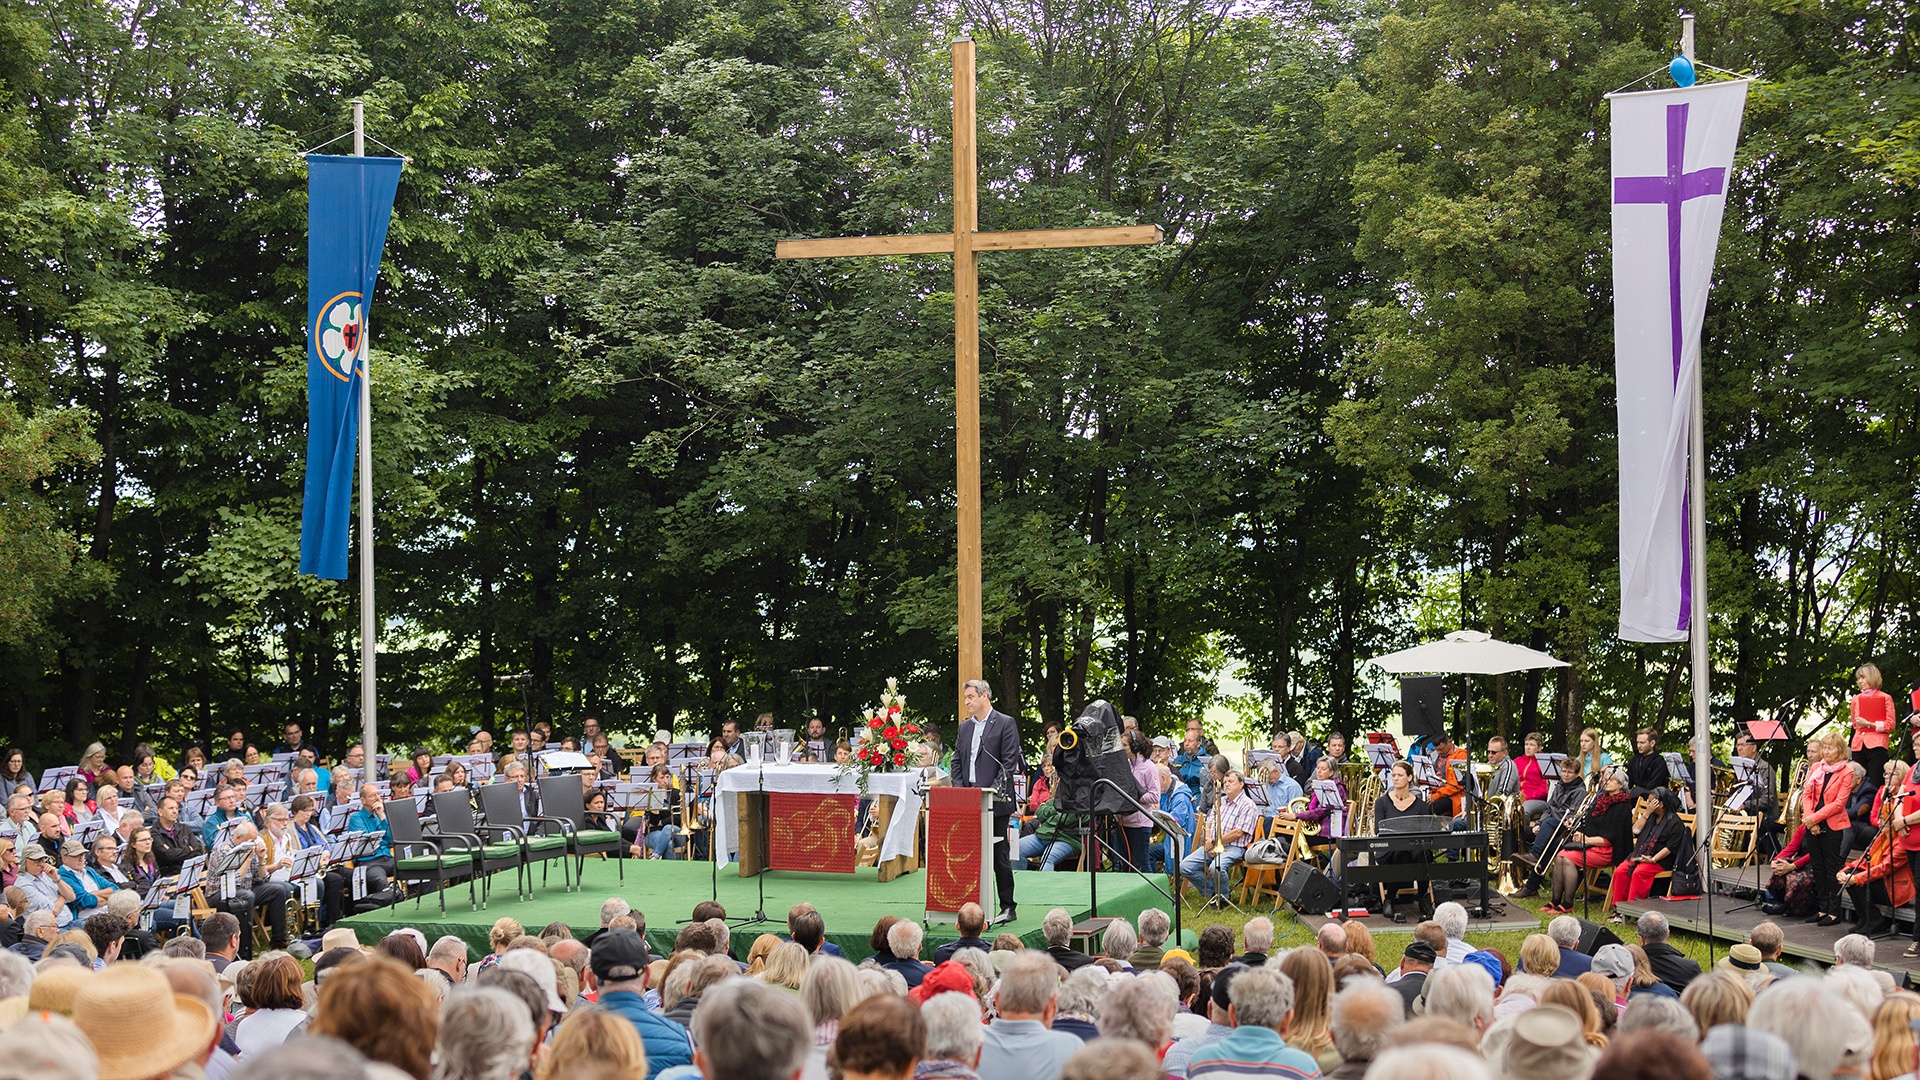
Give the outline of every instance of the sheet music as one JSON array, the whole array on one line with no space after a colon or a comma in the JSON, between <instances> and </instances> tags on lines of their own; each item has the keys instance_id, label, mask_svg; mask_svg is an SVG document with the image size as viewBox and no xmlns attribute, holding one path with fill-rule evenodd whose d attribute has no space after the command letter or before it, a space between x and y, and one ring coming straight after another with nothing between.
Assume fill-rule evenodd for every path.
<instances>
[{"instance_id":1,"label":"sheet music","mask_svg":"<svg viewBox=\"0 0 1920 1080\"><path fill-rule=\"evenodd\" d=\"M47 769L40 777L37 790L38 794L62 789L67 781L77 775L78 770L77 766L61 766Z\"/></svg>"},{"instance_id":2,"label":"sheet music","mask_svg":"<svg viewBox=\"0 0 1920 1080\"><path fill-rule=\"evenodd\" d=\"M1531 755L1539 766L1544 776L1557 777L1559 762L1566 759L1568 755L1551 752L1542 752Z\"/></svg>"},{"instance_id":3,"label":"sheet music","mask_svg":"<svg viewBox=\"0 0 1920 1080\"><path fill-rule=\"evenodd\" d=\"M1740 812L1750 798L1754 793L1754 789L1751 785L1743 784L1728 798L1725 809L1730 812Z\"/></svg>"},{"instance_id":4,"label":"sheet music","mask_svg":"<svg viewBox=\"0 0 1920 1080\"><path fill-rule=\"evenodd\" d=\"M1346 803L1337 781L1314 779L1312 783L1313 792L1320 807L1344 808Z\"/></svg>"}]
</instances>

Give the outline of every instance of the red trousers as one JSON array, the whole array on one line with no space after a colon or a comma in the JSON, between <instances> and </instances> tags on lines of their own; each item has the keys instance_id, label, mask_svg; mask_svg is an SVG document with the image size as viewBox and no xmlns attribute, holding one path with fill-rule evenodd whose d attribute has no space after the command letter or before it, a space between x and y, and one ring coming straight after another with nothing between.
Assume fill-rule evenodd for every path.
<instances>
[{"instance_id":1,"label":"red trousers","mask_svg":"<svg viewBox=\"0 0 1920 1080\"><path fill-rule=\"evenodd\" d=\"M1639 901L1651 894L1657 875L1664 872L1666 868L1657 863L1649 862L1624 863L1614 871L1611 886L1611 897L1614 903Z\"/></svg>"}]
</instances>

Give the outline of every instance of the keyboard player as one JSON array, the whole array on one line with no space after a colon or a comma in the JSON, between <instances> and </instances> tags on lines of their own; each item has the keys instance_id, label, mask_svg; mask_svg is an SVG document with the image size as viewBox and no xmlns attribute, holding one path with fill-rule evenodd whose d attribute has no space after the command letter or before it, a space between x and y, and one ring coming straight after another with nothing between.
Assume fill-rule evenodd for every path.
<instances>
[{"instance_id":1,"label":"keyboard player","mask_svg":"<svg viewBox=\"0 0 1920 1080\"><path fill-rule=\"evenodd\" d=\"M1382 832L1383 823L1395 818L1429 815L1433 812L1415 785L1412 765L1404 760L1396 760L1389 769L1387 790L1377 799L1374 810L1374 828ZM1411 884L1423 916L1432 909L1426 886L1418 883L1381 883L1382 913L1391 913L1402 884ZM1413 851L1399 851L1377 856L1377 861L1385 863L1412 862L1418 857Z\"/></svg>"}]
</instances>

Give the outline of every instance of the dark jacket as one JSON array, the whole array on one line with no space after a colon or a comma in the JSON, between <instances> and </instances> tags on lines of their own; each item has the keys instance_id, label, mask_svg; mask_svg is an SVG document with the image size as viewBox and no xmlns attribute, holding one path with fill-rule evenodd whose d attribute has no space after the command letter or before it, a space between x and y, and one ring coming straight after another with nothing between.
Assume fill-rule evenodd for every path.
<instances>
[{"instance_id":1,"label":"dark jacket","mask_svg":"<svg viewBox=\"0 0 1920 1080\"><path fill-rule=\"evenodd\" d=\"M647 1076L652 1077L668 1067L692 1064L692 1043L687 1029L668 1018L648 1010L641 995L625 990L602 993L598 1001L602 1007L627 1019L639 1033L646 1052Z\"/></svg>"},{"instance_id":2,"label":"dark jacket","mask_svg":"<svg viewBox=\"0 0 1920 1080\"><path fill-rule=\"evenodd\" d=\"M1656 752L1648 755L1634 754L1629 758L1626 768L1629 787L1634 791L1666 789L1669 774L1665 759Z\"/></svg>"},{"instance_id":3,"label":"dark jacket","mask_svg":"<svg viewBox=\"0 0 1920 1080\"><path fill-rule=\"evenodd\" d=\"M1699 964L1681 953L1667 942L1643 945L1653 972L1660 982L1670 988L1677 994L1702 973Z\"/></svg>"},{"instance_id":4,"label":"dark jacket","mask_svg":"<svg viewBox=\"0 0 1920 1080\"><path fill-rule=\"evenodd\" d=\"M902 975L910 989L920 986L930 968L918 959L904 959L896 958L882 965L889 970L896 971Z\"/></svg>"},{"instance_id":5,"label":"dark jacket","mask_svg":"<svg viewBox=\"0 0 1920 1080\"><path fill-rule=\"evenodd\" d=\"M154 858L162 876L175 876L179 874L183 863L187 860L205 853L205 848L198 831L178 821L171 835L157 825L152 828Z\"/></svg>"},{"instance_id":6,"label":"dark jacket","mask_svg":"<svg viewBox=\"0 0 1920 1080\"><path fill-rule=\"evenodd\" d=\"M1157 970L1164 958L1164 950L1159 947L1143 945L1138 946L1127 962L1138 971Z\"/></svg>"},{"instance_id":7,"label":"dark jacket","mask_svg":"<svg viewBox=\"0 0 1920 1080\"><path fill-rule=\"evenodd\" d=\"M982 722L967 718L960 723L955 743L951 772L953 786L983 788L997 791L995 815L1002 813L999 803L1010 802L1011 780L1008 774L1021 768L1022 757L1017 720L995 709L991 709ZM976 737L980 737L980 752L974 756L972 745Z\"/></svg>"},{"instance_id":8,"label":"dark jacket","mask_svg":"<svg viewBox=\"0 0 1920 1080\"><path fill-rule=\"evenodd\" d=\"M1056 1017L1052 1024L1051 1031L1074 1035L1084 1042L1100 1037L1096 1024L1087 1021L1078 1019Z\"/></svg>"},{"instance_id":9,"label":"dark jacket","mask_svg":"<svg viewBox=\"0 0 1920 1080\"><path fill-rule=\"evenodd\" d=\"M1351 1059L1343 1061L1341 1066L1326 1075L1326 1080L1362 1080L1372 1063L1371 1060L1356 1060Z\"/></svg>"},{"instance_id":10,"label":"dark jacket","mask_svg":"<svg viewBox=\"0 0 1920 1080\"><path fill-rule=\"evenodd\" d=\"M1085 954L1077 952L1065 946L1051 946L1046 950L1059 966L1070 972L1093 962L1093 958Z\"/></svg>"},{"instance_id":11,"label":"dark jacket","mask_svg":"<svg viewBox=\"0 0 1920 1080\"><path fill-rule=\"evenodd\" d=\"M699 1002L698 995L682 999L672 1007L664 1011L663 1016L689 1030L693 1014Z\"/></svg>"},{"instance_id":12,"label":"dark jacket","mask_svg":"<svg viewBox=\"0 0 1920 1080\"><path fill-rule=\"evenodd\" d=\"M1413 1005L1420 993L1428 976L1429 972L1409 972L1398 980L1387 985L1399 992L1404 1001L1407 1018L1413 1017Z\"/></svg>"},{"instance_id":13,"label":"dark jacket","mask_svg":"<svg viewBox=\"0 0 1920 1080\"><path fill-rule=\"evenodd\" d=\"M1268 953L1249 952L1237 958L1233 961L1252 967L1264 967L1268 961Z\"/></svg>"},{"instance_id":14,"label":"dark jacket","mask_svg":"<svg viewBox=\"0 0 1920 1080\"><path fill-rule=\"evenodd\" d=\"M944 962L952 958L953 954L962 948L972 948L987 952L991 952L991 943L976 937L963 937L941 945L937 948L934 955L936 963Z\"/></svg>"},{"instance_id":15,"label":"dark jacket","mask_svg":"<svg viewBox=\"0 0 1920 1080\"><path fill-rule=\"evenodd\" d=\"M1576 950L1560 947L1560 963L1554 974L1556 978L1573 978L1592 970L1592 958Z\"/></svg>"}]
</instances>

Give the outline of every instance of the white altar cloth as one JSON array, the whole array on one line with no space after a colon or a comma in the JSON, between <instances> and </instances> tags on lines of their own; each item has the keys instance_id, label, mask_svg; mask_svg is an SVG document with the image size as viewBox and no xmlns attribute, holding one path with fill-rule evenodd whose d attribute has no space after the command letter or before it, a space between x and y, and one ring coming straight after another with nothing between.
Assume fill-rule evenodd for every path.
<instances>
[{"instance_id":1,"label":"white altar cloth","mask_svg":"<svg viewBox=\"0 0 1920 1080\"><path fill-rule=\"evenodd\" d=\"M887 833L882 838L879 860L883 861L900 856L913 857L916 853L916 831L924 796L922 775L918 770L904 773L871 773L868 786L870 796L892 796L898 799ZM771 792L827 793L859 795L857 778L851 771L842 776L838 764L791 764L782 766L769 761L764 767L764 790ZM718 780L715 857L737 848L739 830L737 793L761 790L763 769L757 764L743 764L720 773Z\"/></svg>"}]
</instances>

